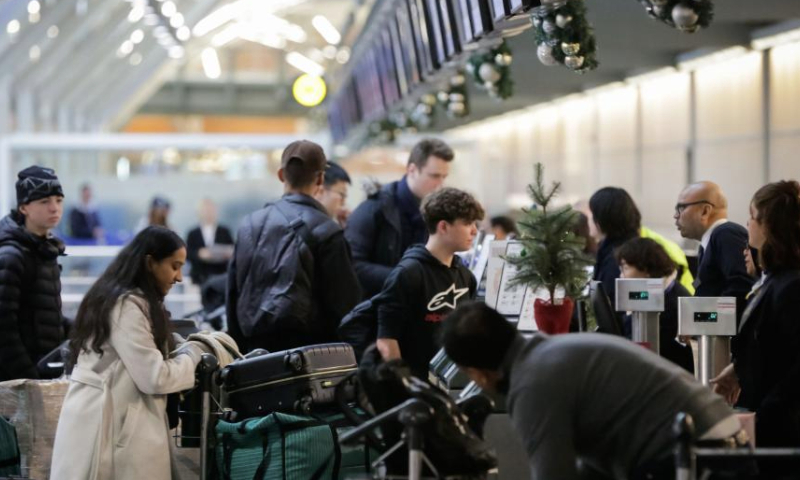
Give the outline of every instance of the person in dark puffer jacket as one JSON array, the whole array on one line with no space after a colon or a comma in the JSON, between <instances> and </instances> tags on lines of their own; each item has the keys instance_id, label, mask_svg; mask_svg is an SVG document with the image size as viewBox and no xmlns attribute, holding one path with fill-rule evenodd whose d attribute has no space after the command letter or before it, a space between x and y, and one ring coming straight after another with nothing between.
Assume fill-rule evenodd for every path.
<instances>
[{"instance_id":1,"label":"person in dark puffer jacket","mask_svg":"<svg viewBox=\"0 0 800 480\"><path fill-rule=\"evenodd\" d=\"M61 308L61 296L60 269L56 259L64 253L64 244L52 235L51 230L57 226L63 214L63 190L53 170L32 165L18 173L18 180L16 184L17 208L0 221L0 381L22 378L40 379L36 366L37 361L61 344L65 338Z\"/></svg>"}]
</instances>

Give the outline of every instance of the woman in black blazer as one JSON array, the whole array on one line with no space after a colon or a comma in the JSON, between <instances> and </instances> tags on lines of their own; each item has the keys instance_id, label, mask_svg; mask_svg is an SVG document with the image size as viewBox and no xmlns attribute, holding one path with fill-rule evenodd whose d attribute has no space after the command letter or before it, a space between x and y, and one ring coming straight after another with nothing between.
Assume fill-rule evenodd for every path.
<instances>
[{"instance_id":1,"label":"woman in black blazer","mask_svg":"<svg viewBox=\"0 0 800 480\"><path fill-rule=\"evenodd\" d=\"M756 413L756 441L758 446L800 447L800 184L796 181L781 181L765 185L756 192L751 202L748 225L749 243L759 250L760 263L764 270L763 280L755 285L749 296L749 301L740 323L738 333L732 343L732 363L713 381L715 390L727 398L729 402Z\"/></svg>"},{"instance_id":2,"label":"woman in black blazer","mask_svg":"<svg viewBox=\"0 0 800 480\"><path fill-rule=\"evenodd\" d=\"M615 280L621 275L618 263L614 256L614 251L629 239L639 237L639 232L641 225L641 215L634 201L624 189L616 187L604 187L593 194L589 201L589 207L600 238L593 275L593 280L601 281L613 308L615 301ZM619 314L621 323L623 314Z\"/></svg>"},{"instance_id":3,"label":"woman in black blazer","mask_svg":"<svg viewBox=\"0 0 800 480\"><path fill-rule=\"evenodd\" d=\"M678 297L690 297L691 293L674 276L677 266L661 245L649 238L636 238L628 241L618 248L615 254L621 273L620 278L663 278L665 283L664 302L664 311L660 314L659 323L659 351L661 356L680 366L689 372L694 374L694 359L692 350L690 345L679 342L677 338L678 326ZM631 338L630 318L625 318L625 332L627 337Z\"/></svg>"}]
</instances>

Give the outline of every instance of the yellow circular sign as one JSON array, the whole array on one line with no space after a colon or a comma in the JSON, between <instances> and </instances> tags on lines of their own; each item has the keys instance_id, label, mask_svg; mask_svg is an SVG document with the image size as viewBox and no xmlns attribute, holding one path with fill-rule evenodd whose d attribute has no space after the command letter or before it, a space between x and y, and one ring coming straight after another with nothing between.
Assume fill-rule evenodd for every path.
<instances>
[{"instance_id":1,"label":"yellow circular sign","mask_svg":"<svg viewBox=\"0 0 800 480\"><path fill-rule=\"evenodd\" d=\"M307 107L313 107L318 105L325 99L327 90L326 84L323 78L315 75L303 74L295 80L292 89L294 99L300 104Z\"/></svg>"}]
</instances>

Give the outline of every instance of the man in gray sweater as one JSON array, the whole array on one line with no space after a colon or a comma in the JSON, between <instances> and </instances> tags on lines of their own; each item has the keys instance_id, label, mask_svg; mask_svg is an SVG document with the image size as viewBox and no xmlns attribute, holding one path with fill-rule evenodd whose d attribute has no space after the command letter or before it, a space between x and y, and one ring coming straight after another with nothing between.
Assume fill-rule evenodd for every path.
<instances>
[{"instance_id":1,"label":"man in gray sweater","mask_svg":"<svg viewBox=\"0 0 800 480\"><path fill-rule=\"evenodd\" d=\"M528 341L505 318L483 303L471 303L458 308L444 322L443 343L446 353L484 390L507 394L508 412L527 452L534 478L538 480L569 480L583 478L582 470L592 471L614 479L675 478L671 459L674 442L672 426L678 412L687 412L693 417L697 435L701 440L722 440L736 435L741 429L739 421L723 399L700 384L683 369L622 338L599 334L535 335Z\"/></svg>"}]
</instances>

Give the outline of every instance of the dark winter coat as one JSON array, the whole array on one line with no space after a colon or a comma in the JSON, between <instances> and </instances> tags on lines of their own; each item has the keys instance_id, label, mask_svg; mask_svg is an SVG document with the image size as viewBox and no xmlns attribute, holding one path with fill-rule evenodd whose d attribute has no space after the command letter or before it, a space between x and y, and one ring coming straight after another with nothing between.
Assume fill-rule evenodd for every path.
<instances>
[{"instance_id":1,"label":"dark winter coat","mask_svg":"<svg viewBox=\"0 0 800 480\"><path fill-rule=\"evenodd\" d=\"M401 180L384 185L379 192L369 197L357 207L348 219L345 235L352 251L355 269L365 298L370 298L380 292L391 271L400 261L407 248L416 243L425 243L427 235L423 224L423 235L419 238L403 234L403 224L411 221L403 218L398 198ZM420 218L413 221L421 222Z\"/></svg>"},{"instance_id":2,"label":"dark winter coat","mask_svg":"<svg viewBox=\"0 0 800 480\"><path fill-rule=\"evenodd\" d=\"M264 335L245 335L243 326L257 323L263 303L264 292L271 288L284 288L288 286L273 284L280 281L279 270L288 268L289 261L286 243L291 228L275 206L270 205L249 215L238 230L234 256L229 266L227 300L226 304L229 332L244 351L259 348L275 351L306 345L337 341L336 330L341 319L355 307L361 297L357 279L352 264L349 250L341 229L328 215L321 204L309 196L298 194L287 194L278 202L291 213L292 218L300 218L308 229L315 245L310 246L311 254L301 258L310 282L309 289L303 290L310 298L290 299L307 306L308 315L298 324Z\"/></svg>"},{"instance_id":3,"label":"dark winter coat","mask_svg":"<svg viewBox=\"0 0 800 480\"><path fill-rule=\"evenodd\" d=\"M10 216L6 216L0 222L0 381L21 378L40 378L35 365L39 359L57 347L64 339L64 334L61 309L61 293L60 268L56 259L64 253L64 244L54 237L44 238L32 234Z\"/></svg>"}]
</instances>

